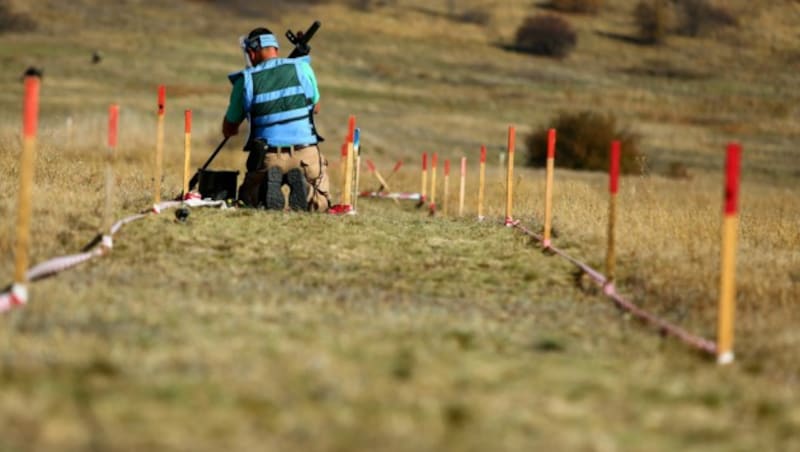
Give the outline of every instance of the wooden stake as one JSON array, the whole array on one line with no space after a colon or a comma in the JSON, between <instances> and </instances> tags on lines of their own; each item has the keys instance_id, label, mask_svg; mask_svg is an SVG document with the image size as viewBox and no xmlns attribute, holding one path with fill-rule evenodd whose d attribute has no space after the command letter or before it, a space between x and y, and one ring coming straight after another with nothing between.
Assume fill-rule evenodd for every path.
<instances>
[{"instance_id":1,"label":"wooden stake","mask_svg":"<svg viewBox=\"0 0 800 452\"><path fill-rule=\"evenodd\" d=\"M341 149L339 171L340 175L339 176L339 180L343 191L344 188L346 173L347 149L347 140L345 137L345 141L342 144Z\"/></svg>"},{"instance_id":2,"label":"wooden stake","mask_svg":"<svg viewBox=\"0 0 800 452\"><path fill-rule=\"evenodd\" d=\"M606 260L606 278L605 289L607 293L614 293L614 281L616 268L615 253L615 231L616 215L617 197L619 182L619 174L621 151L621 145L620 141L613 141L611 147L609 175L609 190L610 194L609 201L608 228L608 246Z\"/></svg>"},{"instance_id":3,"label":"wooden stake","mask_svg":"<svg viewBox=\"0 0 800 452\"><path fill-rule=\"evenodd\" d=\"M477 210L478 212L478 220L481 221L485 219L484 214L483 207L484 203L485 181L486 157L486 148L483 144L480 151L479 172L479 181L478 204Z\"/></svg>"},{"instance_id":4,"label":"wooden stake","mask_svg":"<svg viewBox=\"0 0 800 452\"><path fill-rule=\"evenodd\" d=\"M190 169L191 149L191 138L192 116L192 110L185 110L185 129L184 152L184 162L183 195L184 200L189 192Z\"/></svg>"},{"instance_id":5,"label":"wooden stake","mask_svg":"<svg viewBox=\"0 0 800 452\"><path fill-rule=\"evenodd\" d=\"M512 206L513 202L513 180L514 162L515 140L515 127L511 124L508 129L508 151L507 180L506 178L507 190L506 208L505 223L506 226L512 226L513 224Z\"/></svg>"},{"instance_id":6,"label":"wooden stake","mask_svg":"<svg viewBox=\"0 0 800 452\"><path fill-rule=\"evenodd\" d=\"M422 161L421 184L421 202L424 203L426 199L427 185L427 159L428 155L427 152L423 152L422 157Z\"/></svg>"},{"instance_id":7,"label":"wooden stake","mask_svg":"<svg viewBox=\"0 0 800 452\"><path fill-rule=\"evenodd\" d=\"M556 130L551 128L548 132L546 177L545 202L545 222L543 240L543 247L548 248L551 244L552 207L552 200L554 177L554 166L556 135Z\"/></svg>"},{"instance_id":8,"label":"wooden stake","mask_svg":"<svg viewBox=\"0 0 800 452\"><path fill-rule=\"evenodd\" d=\"M20 185L18 203L18 213L16 231L15 264L14 283L23 286L27 281L26 274L29 262L28 249L29 251L32 191L35 172L36 148L36 141L38 122L40 80L38 76L30 75L25 77L24 82L23 125L23 147L20 159Z\"/></svg>"},{"instance_id":9,"label":"wooden stake","mask_svg":"<svg viewBox=\"0 0 800 452\"><path fill-rule=\"evenodd\" d=\"M354 143L353 147L355 156L354 174L354 185L352 197L353 209L354 213L356 211L358 199L359 192L360 176L360 166L361 162L360 149L360 129L355 127L353 138L354 136Z\"/></svg>"},{"instance_id":10,"label":"wooden stake","mask_svg":"<svg viewBox=\"0 0 800 452\"><path fill-rule=\"evenodd\" d=\"M66 120L66 145L68 149L72 149L73 145L73 138L74 134L73 125L73 120L72 116L68 116Z\"/></svg>"},{"instance_id":11,"label":"wooden stake","mask_svg":"<svg viewBox=\"0 0 800 452\"><path fill-rule=\"evenodd\" d=\"M736 253L738 237L738 205L741 159L741 146L737 143L732 143L727 147L724 215L722 233L721 271L718 325L717 352L717 360L719 364L727 364L734 361L734 353L733 349L736 288L735 284L736 262Z\"/></svg>"},{"instance_id":12,"label":"wooden stake","mask_svg":"<svg viewBox=\"0 0 800 452\"><path fill-rule=\"evenodd\" d=\"M436 182L438 158L438 154L433 152L431 160L431 180L430 199L430 203L429 205L431 213L435 213L436 207L436 193L437 189Z\"/></svg>"},{"instance_id":13,"label":"wooden stake","mask_svg":"<svg viewBox=\"0 0 800 452\"><path fill-rule=\"evenodd\" d=\"M443 203L443 212L444 216L448 216L449 186L450 163L450 159L446 159L444 163L444 180Z\"/></svg>"},{"instance_id":14,"label":"wooden stake","mask_svg":"<svg viewBox=\"0 0 800 452\"><path fill-rule=\"evenodd\" d=\"M388 180L382 176L382 175L377 169L374 164L371 160L367 159L366 162L369 170L378 181L385 190L391 192L391 189L388 184ZM396 197L392 197L393 202L399 206L399 201Z\"/></svg>"},{"instance_id":15,"label":"wooden stake","mask_svg":"<svg viewBox=\"0 0 800 452\"><path fill-rule=\"evenodd\" d=\"M115 151L117 146L118 138L119 106L114 104L109 107L108 136L107 151L105 169L105 203L104 214L101 231L110 234L110 229L112 225L113 203L113 188L114 184L113 175L113 169L112 169Z\"/></svg>"},{"instance_id":16,"label":"wooden stake","mask_svg":"<svg viewBox=\"0 0 800 452\"><path fill-rule=\"evenodd\" d=\"M461 175L460 179L459 202L459 208L458 215L459 217L463 216L464 212L465 193L466 173L466 164L467 162L466 157L461 157Z\"/></svg>"},{"instance_id":17,"label":"wooden stake","mask_svg":"<svg viewBox=\"0 0 800 452\"><path fill-rule=\"evenodd\" d=\"M160 85L158 88L158 101L157 124L157 137L154 174L154 195L153 197L155 205L161 202L161 183L163 159L164 125L165 112L166 90L164 85Z\"/></svg>"},{"instance_id":18,"label":"wooden stake","mask_svg":"<svg viewBox=\"0 0 800 452\"><path fill-rule=\"evenodd\" d=\"M355 160L354 155L354 146L353 142L355 131L355 118L352 114L348 120L347 155L345 161L345 174L343 190L343 197L342 204L352 206L352 194L353 172L353 168Z\"/></svg>"}]
</instances>

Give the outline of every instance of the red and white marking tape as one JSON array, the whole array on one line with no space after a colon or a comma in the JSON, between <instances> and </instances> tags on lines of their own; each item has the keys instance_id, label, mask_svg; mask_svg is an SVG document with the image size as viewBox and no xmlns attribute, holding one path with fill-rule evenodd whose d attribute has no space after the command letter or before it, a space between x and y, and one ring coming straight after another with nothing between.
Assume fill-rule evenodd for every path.
<instances>
[{"instance_id":1,"label":"red and white marking tape","mask_svg":"<svg viewBox=\"0 0 800 452\"><path fill-rule=\"evenodd\" d=\"M675 337L693 348L712 355L716 355L717 346L714 342L690 333L683 329L653 315L640 308L617 293L613 286L607 284L606 276L551 244L547 249L566 259L575 265L601 286L609 288L603 291L605 295L612 299L619 308L627 311L640 320L655 327L664 334ZM517 223L513 226L518 230L542 243L543 237Z\"/></svg>"},{"instance_id":2,"label":"red and white marking tape","mask_svg":"<svg viewBox=\"0 0 800 452\"><path fill-rule=\"evenodd\" d=\"M167 201L154 205L152 209L143 213L132 215L119 220L112 225L108 234L103 236L96 246L90 250L82 253L57 257L38 264L26 271L26 281L33 282L51 276L81 264L95 258L108 254L113 246L113 237L124 225L144 218L154 213L158 213L168 209L186 205L190 207L217 207L225 209L228 205L223 201L215 201L196 199L188 199L184 202L176 201ZM0 312L4 312L27 303L28 299L28 294L26 286L19 284L13 284L7 292L0 293Z\"/></svg>"}]
</instances>

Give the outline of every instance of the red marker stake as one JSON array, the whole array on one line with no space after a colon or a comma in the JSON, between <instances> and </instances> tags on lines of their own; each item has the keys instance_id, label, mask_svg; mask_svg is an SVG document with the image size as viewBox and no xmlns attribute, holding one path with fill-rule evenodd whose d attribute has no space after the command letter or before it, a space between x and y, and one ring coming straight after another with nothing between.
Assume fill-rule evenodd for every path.
<instances>
[{"instance_id":1,"label":"red marker stake","mask_svg":"<svg viewBox=\"0 0 800 452\"><path fill-rule=\"evenodd\" d=\"M391 191L387 181L380 173L376 168L374 164L371 160L367 159L366 162L369 170L378 181L387 191ZM392 198L396 205L400 203L396 198Z\"/></svg>"},{"instance_id":2,"label":"red marker stake","mask_svg":"<svg viewBox=\"0 0 800 452\"><path fill-rule=\"evenodd\" d=\"M427 159L428 155L427 152L423 152L422 157L422 161L421 184L421 203L424 203L426 199L427 187Z\"/></svg>"},{"instance_id":3,"label":"red marker stake","mask_svg":"<svg viewBox=\"0 0 800 452\"><path fill-rule=\"evenodd\" d=\"M484 214L483 207L484 203L485 183L486 155L486 148L483 144L480 151L479 172L479 181L478 204L477 210L478 212L478 220L481 221L485 219Z\"/></svg>"},{"instance_id":4,"label":"red marker stake","mask_svg":"<svg viewBox=\"0 0 800 452\"><path fill-rule=\"evenodd\" d=\"M604 288L607 294L613 294L615 290L614 285L615 272L616 268L615 255L615 230L616 216L617 196L619 184L619 175L621 151L621 145L620 141L613 141L611 145L611 149L609 175L609 189L610 193L609 204L608 229L608 245L606 261L606 282Z\"/></svg>"},{"instance_id":5,"label":"red marker stake","mask_svg":"<svg viewBox=\"0 0 800 452\"><path fill-rule=\"evenodd\" d=\"M18 203L18 213L16 229L15 262L14 284L11 298L12 304L21 304L27 302L27 292L26 287L27 279L26 274L29 262L28 254L30 238L30 233L32 189L35 171L36 145L38 122L40 79L36 76L26 76L24 80L23 127L23 147L20 159L20 183Z\"/></svg>"},{"instance_id":6,"label":"red marker stake","mask_svg":"<svg viewBox=\"0 0 800 452\"><path fill-rule=\"evenodd\" d=\"M350 115L348 119L348 132L346 141L350 143L354 143L354 137L356 125L356 119L354 115Z\"/></svg>"},{"instance_id":7,"label":"red marker stake","mask_svg":"<svg viewBox=\"0 0 800 452\"><path fill-rule=\"evenodd\" d=\"M515 143L515 128L512 124L508 129L508 155L507 178L506 182L507 186L506 212L505 219L505 225L510 227L514 224L512 212L513 196L513 177L514 165Z\"/></svg>"},{"instance_id":8,"label":"red marker stake","mask_svg":"<svg viewBox=\"0 0 800 452\"><path fill-rule=\"evenodd\" d=\"M727 364L733 362L734 358L733 346L734 336L734 322L736 289L735 285L736 253L738 234L738 205L740 178L741 158L742 149L738 143L732 143L727 147L724 211L722 238L721 271L718 327L717 350L717 360L719 364Z\"/></svg>"},{"instance_id":9,"label":"red marker stake","mask_svg":"<svg viewBox=\"0 0 800 452\"><path fill-rule=\"evenodd\" d=\"M551 246L552 207L552 200L554 177L554 165L556 138L556 129L549 129L548 134L546 172L545 205L545 222L543 240L543 247L547 248Z\"/></svg>"},{"instance_id":10,"label":"red marker stake","mask_svg":"<svg viewBox=\"0 0 800 452\"><path fill-rule=\"evenodd\" d=\"M192 110L185 110L184 115L185 122L184 151L184 161L183 194L184 200L188 196L189 190L190 170L191 148Z\"/></svg>"},{"instance_id":11,"label":"red marker stake","mask_svg":"<svg viewBox=\"0 0 800 452\"><path fill-rule=\"evenodd\" d=\"M113 196L113 188L114 184L112 167L118 139L119 106L114 104L109 107L108 134L108 141L105 170L105 201L104 216L102 226L102 231L110 231L112 224Z\"/></svg>"},{"instance_id":12,"label":"red marker stake","mask_svg":"<svg viewBox=\"0 0 800 452\"><path fill-rule=\"evenodd\" d=\"M466 157L461 157L461 173L460 178L459 201L459 217L463 216L464 210L465 194L466 172L466 164L467 162Z\"/></svg>"},{"instance_id":13,"label":"red marker stake","mask_svg":"<svg viewBox=\"0 0 800 452\"><path fill-rule=\"evenodd\" d=\"M449 184L450 164L450 160L446 159L444 163L444 181L443 204L443 212L444 216L448 216L449 192Z\"/></svg>"},{"instance_id":14,"label":"red marker stake","mask_svg":"<svg viewBox=\"0 0 800 452\"><path fill-rule=\"evenodd\" d=\"M429 206L431 215L435 214L436 208L436 193L437 189L436 178L437 174L438 154L433 152L431 160L431 179L430 202Z\"/></svg>"},{"instance_id":15,"label":"red marker stake","mask_svg":"<svg viewBox=\"0 0 800 452\"><path fill-rule=\"evenodd\" d=\"M354 143L353 143L355 131L355 116L351 115L348 121L347 153L345 168L345 174L343 190L343 197L342 204L350 206L352 205L352 193L354 169L355 158Z\"/></svg>"},{"instance_id":16,"label":"red marker stake","mask_svg":"<svg viewBox=\"0 0 800 452\"><path fill-rule=\"evenodd\" d=\"M161 183L163 159L164 125L166 94L165 85L160 85L158 89L157 131L157 138L155 159L154 180L154 197L154 208L161 200Z\"/></svg>"},{"instance_id":17,"label":"red marker stake","mask_svg":"<svg viewBox=\"0 0 800 452\"><path fill-rule=\"evenodd\" d=\"M403 161L402 160L398 160L390 173L386 178L386 182L387 181L391 180L393 176L397 173L402 166L403 165ZM383 190L379 190L377 191L381 191Z\"/></svg>"},{"instance_id":18,"label":"red marker stake","mask_svg":"<svg viewBox=\"0 0 800 452\"><path fill-rule=\"evenodd\" d=\"M341 147L339 171L340 173L340 182L342 187L344 187L344 182L346 174L345 175L346 170L347 152L347 140L346 137L344 142L343 142Z\"/></svg>"}]
</instances>

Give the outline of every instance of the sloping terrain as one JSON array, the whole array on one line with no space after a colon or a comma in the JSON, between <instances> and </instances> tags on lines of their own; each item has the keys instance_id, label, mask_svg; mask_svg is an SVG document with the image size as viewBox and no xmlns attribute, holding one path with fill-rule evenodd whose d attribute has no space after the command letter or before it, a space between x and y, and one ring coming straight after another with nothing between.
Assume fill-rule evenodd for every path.
<instances>
[{"instance_id":1,"label":"sloping terrain","mask_svg":"<svg viewBox=\"0 0 800 452\"><path fill-rule=\"evenodd\" d=\"M339 148L349 113L356 115L363 132L363 152L386 172L398 158L407 163L392 181L397 190L419 190L418 162L421 151L438 152L443 160L469 156L467 217L431 217L410 205L361 199L358 217L194 209L186 224L175 223L170 211L124 227L111 255L31 286L31 304L0 319L0 450L533 450L800 450L798 409L800 257L797 139L797 2L729 2L741 25L697 39L671 37L665 46L650 48L619 39L635 34L630 1L609 0L599 16L566 16L578 30L578 47L562 61L504 51L525 14L551 11L523 2L458 2L458 12L480 7L491 15L485 26L450 19L446 2L388 2L368 8L331 3L277 6L260 16L245 2L184 1L63 2L44 0L13 4L38 22L37 32L0 34L0 193L0 277L12 275L22 71L31 64L44 68L32 251L33 262L79 250L98 230L102 210L105 116L109 102L122 105L120 149L115 161L115 216L120 217L150 205L157 84L168 85L164 197L178 193L181 178L184 108L195 112L194 163L198 167L220 140L218 128L229 95L226 74L242 66L236 38L256 26L302 29L318 18L323 22L312 52L322 94L320 125L335 182ZM538 251L527 239L493 222L502 216L504 181L499 159L508 123L518 124L521 138L562 111L609 111L642 136L650 175L622 179L618 241L618 289L652 312L713 340L718 279L722 148L732 138L745 144L739 256L736 364L722 368L618 312L566 262ZM607 183L604 175L558 170L555 198L555 244L600 269L604 258ZM516 215L533 229L542 227L543 172L516 168ZM484 142L490 149L486 223L474 222L477 148ZM244 169L239 140L220 155L213 167ZM661 176L672 162L685 163L692 178L678 181ZM103 53L100 64L90 62L94 51ZM377 184L364 172L364 186Z\"/></svg>"}]
</instances>

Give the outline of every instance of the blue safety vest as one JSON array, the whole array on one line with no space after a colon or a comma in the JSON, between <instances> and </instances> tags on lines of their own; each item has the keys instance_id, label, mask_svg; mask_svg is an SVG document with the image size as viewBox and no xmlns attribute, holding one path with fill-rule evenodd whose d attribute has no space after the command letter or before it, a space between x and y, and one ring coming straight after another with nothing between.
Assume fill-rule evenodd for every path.
<instances>
[{"instance_id":1,"label":"blue safety vest","mask_svg":"<svg viewBox=\"0 0 800 452\"><path fill-rule=\"evenodd\" d=\"M318 139L313 126L313 107L314 87L308 77L303 77L301 65L310 63L308 56L290 59L280 58L270 59L258 65L230 75L229 79L233 84L239 77L243 77L244 109L248 116L251 130L250 139L263 138L270 146L284 146L317 143Z\"/></svg>"}]
</instances>

